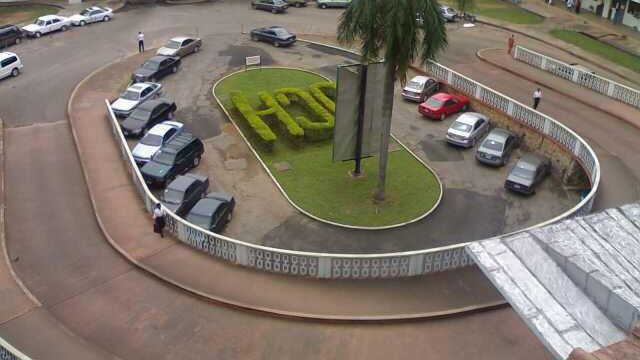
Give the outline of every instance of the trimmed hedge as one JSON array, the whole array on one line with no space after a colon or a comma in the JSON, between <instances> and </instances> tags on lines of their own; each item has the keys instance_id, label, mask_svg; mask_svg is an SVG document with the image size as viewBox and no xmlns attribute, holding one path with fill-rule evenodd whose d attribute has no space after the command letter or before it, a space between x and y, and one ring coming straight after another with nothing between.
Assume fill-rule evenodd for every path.
<instances>
[{"instance_id":1,"label":"trimmed hedge","mask_svg":"<svg viewBox=\"0 0 640 360\"><path fill-rule=\"evenodd\" d=\"M258 93L260 100L268 107L262 112L266 115L264 112L275 115L279 123L284 126L287 134L294 143L301 144L303 137L304 139L305 131L300 126L280 105L267 91L262 91Z\"/></svg>"},{"instance_id":2,"label":"trimmed hedge","mask_svg":"<svg viewBox=\"0 0 640 360\"><path fill-rule=\"evenodd\" d=\"M336 105L334 101L329 97L331 96L327 94L322 90L328 90L328 92L334 96L332 96L335 100L336 88L336 82L322 82L314 84L309 87L310 93L327 109L333 113L335 113L336 109Z\"/></svg>"},{"instance_id":3,"label":"trimmed hedge","mask_svg":"<svg viewBox=\"0 0 640 360\"><path fill-rule=\"evenodd\" d=\"M297 116L296 120L304 130L305 138L311 141L315 141L328 139L332 137L335 124L335 118L328 110L315 100L313 96L307 91L297 88L284 88L276 90L276 98L280 100L280 104L289 104L291 100L301 102L304 107L318 118L320 122L311 121L306 116Z\"/></svg>"},{"instance_id":4,"label":"trimmed hedge","mask_svg":"<svg viewBox=\"0 0 640 360\"><path fill-rule=\"evenodd\" d=\"M247 122L257 136L258 141L264 146L267 151L272 151L277 137L275 133L273 133L269 126L261 119L259 114L253 108L242 94L238 92L231 92L231 101L234 106Z\"/></svg>"}]
</instances>

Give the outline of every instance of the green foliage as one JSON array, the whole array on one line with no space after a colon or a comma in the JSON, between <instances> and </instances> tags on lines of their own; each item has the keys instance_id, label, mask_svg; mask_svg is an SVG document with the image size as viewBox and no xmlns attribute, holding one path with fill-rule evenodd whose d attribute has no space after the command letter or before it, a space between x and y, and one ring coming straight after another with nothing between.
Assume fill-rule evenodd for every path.
<instances>
[{"instance_id":1,"label":"green foliage","mask_svg":"<svg viewBox=\"0 0 640 360\"><path fill-rule=\"evenodd\" d=\"M238 92L231 92L231 101L233 105L243 117L249 125L252 128L260 143L268 151L272 151L277 137L271 130L269 126L261 119L259 115L242 94Z\"/></svg>"},{"instance_id":2,"label":"green foliage","mask_svg":"<svg viewBox=\"0 0 640 360\"><path fill-rule=\"evenodd\" d=\"M312 141L322 140L331 138L333 134L333 129L335 126L335 117L319 103L314 98L309 92L298 88L284 88L276 90L276 96L283 96L287 97L289 101L299 102L320 121L312 121L308 118L304 116L297 116L296 120L304 130L306 139Z\"/></svg>"},{"instance_id":3,"label":"green foliage","mask_svg":"<svg viewBox=\"0 0 640 360\"><path fill-rule=\"evenodd\" d=\"M544 18L536 14L514 4L510 1L498 0L476 0L477 3L474 12L478 15L489 17L496 19L505 21L516 24L529 25L542 23Z\"/></svg>"},{"instance_id":4,"label":"green foliage","mask_svg":"<svg viewBox=\"0 0 640 360\"><path fill-rule=\"evenodd\" d=\"M278 103L267 91L261 91L258 94L260 100L266 105L268 113L263 112L260 114L273 114L277 119L279 124L283 126L289 138L297 144L301 144L303 138L305 134L305 132L291 116Z\"/></svg>"},{"instance_id":5,"label":"green foliage","mask_svg":"<svg viewBox=\"0 0 640 360\"><path fill-rule=\"evenodd\" d=\"M461 14L465 14L475 7L475 0L455 0L456 5L457 9Z\"/></svg>"},{"instance_id":6,"label":"green foliage","mask_svg":"<svg viewBox=\"0 0 640 360\"><path fill-rule=\"evenodd\" d=\"M336 87L336 82L323 82L321 83L317 83L310 86L309 90L315 98L319 102L327 109L335 114L336 106L335 102L325 93L325 91L332 95L332 98L335 99Z\"/></svg>"}]
</instances>

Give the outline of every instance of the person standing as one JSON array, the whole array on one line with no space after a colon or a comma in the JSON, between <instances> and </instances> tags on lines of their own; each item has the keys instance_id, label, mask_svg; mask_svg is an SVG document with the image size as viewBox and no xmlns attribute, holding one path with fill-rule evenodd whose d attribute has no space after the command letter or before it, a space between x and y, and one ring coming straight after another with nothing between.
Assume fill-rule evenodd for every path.
<instances>
[{"instance_id":1,"label":"person standing","mask_svg":"<svg viewBox=\"0 0 640 360\"><path fill-rule=\"evenodd\" d=\"M542 93L540 88L538 88L534 91L533 96L533 108L536 109L537 109L538 106L542 96Z\"/></svg>"},{"instance_id":2,"label":"person standing","mask_svg":"<svg viewBox=\"0 0 640 360\"><path fill-rule=\"evenodd\" d=\"M509 38L508 39L508 51L507 51L510 56L515 43L515 39L514 34L511 34Z\"/></svg>"},{"instance_id":3,"label":"person standing","mask_svg":"<svg viewBox=\"0 0 640 360\"><path fill-rule=\"evenodd\" d=\"M575 13L578 14L580 13L581 4L581 0L576 0L575 7Z\"/></svg>"},{"instance_id":4,"label":"person standing","mask_svg":"<svg viewBox=\"0 0 640 360\"><path fill-rule=\"evenodd\" d=\"M144 52L144 35L140 30L137 35L138 44L139 50L140 53Z\"/></svg>"},{"instance_id":5,"label":"person standing","mask_svg":"<svg viewBox=\"0 0 640 360\"><path fill-rule=\"evenodd\" d=\"M159 233L162 238L163 236L163 230L165 226L165 212L160 203L157 203L154 208L153 211L154 227L154 231L155 233Z\"/></svg>"}]
</instances>

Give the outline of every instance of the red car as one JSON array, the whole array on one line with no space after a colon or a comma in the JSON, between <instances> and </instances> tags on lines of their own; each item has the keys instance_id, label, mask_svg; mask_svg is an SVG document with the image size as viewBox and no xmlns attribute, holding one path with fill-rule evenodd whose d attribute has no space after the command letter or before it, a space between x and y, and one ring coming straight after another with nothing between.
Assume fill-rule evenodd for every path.
<instances>
[{"instance_id":1,"label":"red car","mask_svg":"<svg viewBox=\"0 0 640 360\"><path fill-rule=\"evenodd\" d=\"M446 116L461 111L466 111L469 106L469 101L467 97L459 95L444 93L437 93L430 97L423 103L418 106L419 112L423 115L430 118L444 120Z\"/></svg>"}]
</instances>

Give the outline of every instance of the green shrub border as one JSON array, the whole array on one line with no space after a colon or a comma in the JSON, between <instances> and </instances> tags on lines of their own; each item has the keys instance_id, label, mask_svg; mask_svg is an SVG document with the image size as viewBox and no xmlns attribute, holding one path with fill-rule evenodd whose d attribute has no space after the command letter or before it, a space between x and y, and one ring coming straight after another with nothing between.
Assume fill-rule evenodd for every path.
<instances>
[{"instance_id":1,"label":"green shrub border","mask_svg":"<svg viewBox=\"0 0 640 360\"><path fill-rule=\"evenodd\" d=\"M266 123L260 118L260 114L251 106L246 98L240 92L231 92L231 101L234 106L254 131L259 141L268 151L272 151L277 137Z\"/></svg>"}]
</instances>

